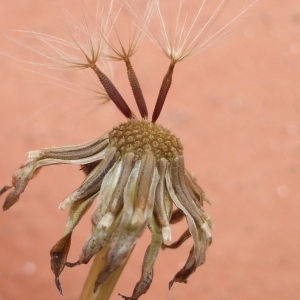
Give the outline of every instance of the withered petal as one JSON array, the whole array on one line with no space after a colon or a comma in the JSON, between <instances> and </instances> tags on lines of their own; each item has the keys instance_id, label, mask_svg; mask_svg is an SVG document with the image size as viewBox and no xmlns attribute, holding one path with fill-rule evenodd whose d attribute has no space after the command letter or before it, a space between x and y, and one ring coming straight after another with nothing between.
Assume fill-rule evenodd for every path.
<instances>
[{"instance_id":1,"label":"withered petal","mask_svg":"<svg viewBox=\"0 0 300 300\"><path fill-rule=\"evenodd\" d=\"M75 145L56 147L52 147L46 148L42 150L39 150L38 158L47 158L67 160L76 160L88 157L100 152L109 145L109 137L107 133L102 136L86 143ZM32 157L36 156L35 151L34 151L28 153L28 157Z\"/></svg>"},{"instance_id":2,"label":"withered petal","mask_svg":"<svg viewBox=\"0 0 300 300\"><path fill-rule=\"evenodd\" d=\"M35 161L34 160L29 163L22 165L20 169L19 169L13 174L12 183L14 187L14 188L6 197L6 199L4 203L3 208L4 211L8 209L18 201L21 193L24 191L28 183L32 178L35 171Z\"/></svg>"},{"instance_id":3,"label":"withered petal","mask_svg":"<svg viewBox=\"0 0 300 300\"><path fill-rule=\"evenodd\" d=\"M50 252L51 259L50 262L51 265L51 269L55 276L55 282L58 289L61 294L62 294L62 290L61 285L59 281L59 276L63 270L65 266L65 262L66 262L69 251L71 245L71 241L72 231L66 235L55 244L52 248Z\"/></svg>"},{"instance_id":4,"label":"withered petal","mask_svg":"<svg viewBox=\"0 0 300 300\"><path fill-rule=\"evenodd\" d=\"M194 246L193 246L190 251L189 256L186 263L183 268L179 271L169 283L169 288L170 290L174 283L174 282L185 283L186 283L189 276L195 271L197 267L197 263L195 259L194 250Z\"/></svg>"},{"instance_id":5,"label":"withered petal","mask_svg":"<svg viewBox=\"0 0 300 300\"><path fill-rule=\"evenodd\" d=\"M186 186L184 175L184 170L185 172L184 165L183 156L178 156L180 157L175 158L171 165L171 175L173 186L180 202L184 205L185 208L189 213L196 221L199 225L206 221L202 217L199 207L196 205L195 200L195 196L191 197L191 196Z\"/></svg>"},{"instance_id":6,"label":"withered petal","mask_svg":"<svg viewBox=\"0 0 300 300\"><path fill-rule=\"evenodd\" d=\"M166 193L165 188L165 176L168 166L168 161L164 158L162 158L158 160L157 165L158 172L160 177L157 185L154 209L154 214L159 226L163 228L163 233L164 241L170 241L172 240L169 219L166 207L166 201L165 197Z\"/></svg>"},{"instance_id":7,"label":"withered petal","mask_svg":"<svg viewBox=\"0 0 300 300\"><path fill-rule=\"evenodd\" d=\"M79 201L73 204L72 205L70 208L67 220L65 229L64 234L66 234L73 230L77 224L78 224L82 217L87 211L91 206L97 194L93 194L89 199L83 201Z\"/></svg>"},{"instance_id":8,"label":"withered petal","mask_svg":"<svg viewBox=\"0 0 300 300\"><path fill-rule=\"evenodd\" d=\"M185 175L187 184L190 188L199 201L200 205L203 206L203 201L205 201L209 204L211 205L211 203L203 189L199 186L194 175L190 172L187 170L185 170Z\"/></svg>"},{"instance_id":9,"label":"withered petal","mask_svg":"<svg viewBox=\"0 0 300 300\"><path fill-rule=\"evenodd\" d=\"M91 156L88 156L83 158L66 160L64 159L48 158L44 158L37 161L36 160L35 169L37 169L48 165L61 164L73 164L84 165L92 163L96 161L99 161L105 158L107 152L109 148L108 147L97 153ZM30 160L29 163L31 162Z\"/></svg>"},{"instance_id":10,"label":"withered petal","mask_svg":"<svg viewBox=\"0 0 300 300\"><path fill-rule=\"evenodd\" d=\"M152 153L147 153L142 157L141 162L139 173L137 179L135 194L134 199L134 213L131 221L131 225L138 226L143 225L146 219L150 219L151 215L152 215L154 202L150 204L150 208L149 206L150 198L154 201L154 197L149 197L150 189L152 185L153 188L153 179L155 168L156 160ZM156 182L154 189L154 192L156 187Z\"/></svg>"},{"instance_id":11,"label":"withered petal","mask_svg":"<svg viewBox=\"0 0 300 300\"><path fill-rule=\"evenodd\" d=\"M194 272L195 272L196 268L201 265L204 264L205 260L206 252L208 247L211 243L212 239L210 233L207 228L203 228L203 225L206 226L208 225L205 223L199 228L198 233L198 240L199 242L192 247L190 251L189 256L186 263L182 269L175 275L173 279L169 284L169 288L171 288L174 282L180 282L180 283L184 282L186 283L189 276ZM199 247L198 252L197 254L196 246L197 247Z\"/></svg>"},{"instance_id":12,"label":"withered petal","mask_svg":"<svg viewBox=\"0 0 300 300\"><path fill-rule=\"evenodd\" d=\"M109 244L104 267L98 275L94 288L95 292L111 273L126 262L130 255L135 245L147 226L152 215L155 196L155 191L159 177L157 170L155 167L155 157L151 154L146 154L142 159L139 165L137 162L131 173L127 184L124 190L124 201L122 219L118 227L111 237ZM136 168L138 168L138 173L137 175Z\"/></svg>"},{"instance_id":13,"label":"withered petal","mask_svg":"<svg viewBox=\"0 0 300 300\"><path fill-rule=\"evenodd\" d=\"M4 186L0 191L0 196L4 193L11 188L13 187L11 186Z\"/></svg>"},{"instance_id":14,"label":"withered petal","mask_svg":"<svg viewBox=\"0 0 300 300\"><path fill-rule=\"evenodd\" d=\"M80 254L79 259L76 263L76 265L83 264L87 264L93 256L101 250L105 244L105 243L109 243L111 236L116 229L119 225L121 218L121 213L119 213L115 218L113 222L109 228L108 229L103 227L99 228L99 227L94 228L91 235L85 243L82 249Z\"/></svg>"},{"instance_id":15,"label":"withered petal","mask_svg":"<svg viewBox=\"0 0 300 300\"><path fill-rule=\"evenodd\" d=\"M88 263L91 258L99 251L100 251L105 243L112 233L116 226L119 222L120 217L113 216L111 221L112 225L112 230L109 226L105 227L100 224L107 211L112 195L121 175L122 163L121 161L115 163L105 176L102 183L97 200L97 204L94 212L92 216L92 221L93 225L92 234L85 243L82 250L80 255L78 264L84 263Z\"/></svg>"},{"instance_id":16,"label":"withered petal","mask_svg":"<svg viewBox=\"0 0 300 300\"><path fill-rule=\"evenodd\" d=\"M50 252L51 260L51 268L55 276L56 286L59 282L58 278L65 266L71 243L71 239L72 233L75 227L91 205L95 197L95 195L88 200L75 203L71 206L65 228L64 235L52 248ZM59 283L60 288L58 288L61 292L61 287Z\"/></svg>"},{"instance_id":17,"label":"withered petal","mask_svg":"<svg viewBox=\"0 0 300 300\"><path fill-rule=\"evenodd\" d=\"M171 171L166 173L166 179L168 190L168 191L175 205L185 214L189 228L189 230L192 236L194 241L195 249L194 254L195 252L195 257L199 258L201 255L201 248L202 250L201 240L199 239L199 235L197 226L194 219L190 214L185 207L178 198L176 193L173 187L170 175Z\"/></svg>"},{"instance_id":18,"label":"withered petal","mask_svg":"<svg viewBox=\"0 0 300 300\"><path fill-rule=\"evenodd\" d=\"M134 166L134 164L136 160L136 155L133 153L126 153L123 158L122 161L122 168L121 170L119 179L115 187L109 203L109 206L106 212L107 216L111 218L110 219L117 215L123 205L123 195L124 189L128 181L129 176ZM104 223L104 220L102 219L101 223ZM102 218L105 218L106 214L105 216Z\"/></svg>"},{"instance_id":19,"label":"withered petal","mask_svg":"<svg viewBox=\"0 0 300 300\"><path fill-rule=\"evenodd\" d=\"M167 245L168 244L162 244L162 249L168 248L173 249L175 249L182 245L187 239L191 237L191 234L188 228L187 230L185 230L183 234L179 237L179 239L171 244Z\"/></svg>"},{"instance_id":20,"label":"withered petal","mask_svg":"<svg viewBox=\"0 0 300 300\"><path fill-rule=\"evenodd\" d=\"M98 275L94 287L94 292L96 292L99 286L107 279L110 274L125 263L129 257L132 251L140 236L142 230L135 229L135 231L130 228L130 225L127 225L122 231L118 231L118 229L114 232L117 232L117 235L113 234L110 240L109 247L105 260L105 265Z\"/></svg>"},{"instance_id":21,"label":"withered petal","mask_svg":"<svg viewBox=\"0 0 300 300\"><path fill-rule=\"evenodd\" d=\"M112 147L108 151L105 157L92 171L86 178L83 182L81 186L78 188L59 205L59 210L63 210L70 206L73 203L77 201L86 199L100 190L103 179L107 173L111 168L115 162L117 158L117 152L116 148Z\"/></svg>"},{"instance_id":22,"label":"withered petal","mask_svg":"<svg viewBox=\"0 0 300 300\"><path fill-rule=\"evenodd\" d=\"M134 289L133 293L131 297L121 296L125 299L130 300L137 300L141 295L146 293L150 286L152 282L153 276L154 270L153 272L153 267L157 257L158 253L163 241L162 233L153 216L149 225L150 230L152 234L151 242L146 251L143 262L142 269L142 274L140 279L137 283Z\"/></svg>"},{"instance_id":23,"label":"withered petal","mask_svg":"<svg viewBox=\"0 0 300 300\"><path fill-rule=\"evenodd\" d=\"M135 165L131 172L127 183L124 190L124 201L121 220L117 228L113 233L108 246L108 250L105 261L105 265L101 272L99 273L96 281L94 287L94 291L96 291L100 284L104 282L109 275L123 263L125 263L131 252L138 238L136 233L137 229L135 231L130 228L130 224L134 211L134 206L135 192L137 184L137 178L140 170L141 162L139 159L135 164Z\"/></svg>"},{"instance_id":24,"label":"withered petal","mask_svg":"<svg viewBox=\"0 0 300 300\"><path fill-rule=\"evenodd\" d=\"M71 160L67 161L67 160L48 158L39 160L30 158L27 162L22 165L14 174L12 180L14 188L7 196L5 202L3 206L3 210L7 210L18 201L21 193L23 193L27 185L31 179L33 179L39 170L41 168L48 165L61 164L84 164L89 163L95 160L101 159L105 156L106 150L105 148L102 152L98 153L93 156L75 160Z\"/></svg>"},{"instance_id":25,"label":"withered petal","mask_svg":"<svg viewBox=\"0 0 300 300\"><path fill-rule=\"evenodd\" d=\"M170 223L171 224L175 224L179 222L183 219L185 215L184 214L180 209L177 209L173 211L171 216Z\"/></svg>"}]
</instances>

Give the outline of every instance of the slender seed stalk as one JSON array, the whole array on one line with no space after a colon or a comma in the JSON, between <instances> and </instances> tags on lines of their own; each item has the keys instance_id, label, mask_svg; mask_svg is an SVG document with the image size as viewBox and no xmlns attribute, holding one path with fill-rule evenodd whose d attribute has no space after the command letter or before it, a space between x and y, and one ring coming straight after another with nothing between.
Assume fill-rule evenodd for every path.
<instances>
[{"instance_id":1,"label":"slender seed stalk","mask_svg":"<svg viewBox=\"0 0 300 300\"><path fill-rule=\"evenodd\" d=\"M94 294L94 285L98 275L103 268L105 264L105 258L109 245L105 244L101 251L98 252L95 256L93 262L86 280L79 300L109 300L114 288L117 283L120 276L128 260L125 263L125 264L116 269L106 280L103 284L100 285Z\"/></svg>"}]
</instances>

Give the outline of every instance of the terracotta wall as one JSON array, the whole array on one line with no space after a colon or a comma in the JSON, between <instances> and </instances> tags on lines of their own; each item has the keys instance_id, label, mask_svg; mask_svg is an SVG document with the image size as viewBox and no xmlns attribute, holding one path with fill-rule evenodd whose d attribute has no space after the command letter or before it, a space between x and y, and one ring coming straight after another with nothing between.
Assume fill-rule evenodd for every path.
<instances>
[{"instance_id":1,"label":"terracotta wall","mask_svg":"<svg viewBox=\"0 0 300 300\"><path fill-rule=\"evenodd\" d=\"M183 141L187 167L195 173L200 184L210 197L213 206L205 206L214 221L213 242L208 252L206 261L189 280L187 285L176 284L168 292L168 283L185 261L191 246L191 240L177 250L162 251L156 264L154 281L149 291L142 299L175 300L183 299L244 300L297 300L300 293L299 184L300 178L300 4L297 0L264 0L257 3L232 33L203 54L178 65L171 90L159 122L172 129ZM66 71L50 71L14 60L40 61L38 56L10 40L9 36L17 36L18 40L22 34L9 31L17 29L53 33L62 26L56 20L65 6L74 14L81 12L76 1L15 0L2 2L0 12L0 53L0 98L1 123L0 128L0 186L10 183L12 173L24 162L26 151L54 145L80 143L102 134L124 119L111 102L101 106L89 99L78 101L77 85L81 84L80 74ZM49 250L62 234L66 213L56 210L60 201L76 188L83 178L76 166L55 166L44 169L30 184L18 204L0 215L0 300L32 299L36 300L61 299L53 283L53 275L49 266ZM169 61L147 42L132 59L151 110ZM143 254L150 238L147 233L137 247L112 297L118 299L118 291L128 296L139 278ZM61 278L66 300L77 299L89 266L81 266L70 270L65 270ZM74 261L90 231L89 215L76 230L70 256ZM133 107L133 102L125 76L123 63L116 63L115 76L119 87ZM56 75L73 83L72 90L60 87L61 83L49 78ZM182 224L174 227L173 234L177 238L186 226ZM21 42L29 42L21 37Z\"/></svg>"}]
</instances>

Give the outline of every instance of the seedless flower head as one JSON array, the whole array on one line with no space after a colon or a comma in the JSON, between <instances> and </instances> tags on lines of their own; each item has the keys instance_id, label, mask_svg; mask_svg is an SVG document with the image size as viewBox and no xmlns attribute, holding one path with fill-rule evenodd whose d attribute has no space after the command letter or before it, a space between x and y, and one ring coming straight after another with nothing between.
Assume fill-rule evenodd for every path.
<instances>
[{"instance_id":1,"label":"seedless flower head","mask_svg":"<svg viewBox=\"0 0 300 300\"><path fill-rule=\"evenodd\" d=\"M51 249L51 268L55 276L55 282L58 289L62 293L59 277L65 266L72 267L89 262L91 258L103 248L107 247L104 267L99 273L94 285L94 292L116 269L125 264L139 239L148 226L152 236L144 258L141 277L130 297L122 296L126 300L136 300L147 291L151 284L153 276L153 267L160 248L177 248L186 240L192 236L193 244L185 264L175 275L168 285L170 289L174 282L186 282L188 278L205 260L206 251L212 240L210 230L213 226L209 216L203 209L203 201L209 201L191 173L186 170L184 162L183 146L178 138L171 131L156 123L171 85L175 64L202 51L210 39L201 44L199 40L203 33L222 8L223 0L212 14L199 29L197 23L208 1L203 0L195 16L188 27L188 14L181 16L183 2L179 0L175 26L172 30L167 30L166 22L162 12L162 2L153 0L145 2L144 10L136 9L127 1L122 1L114 19L112 15L114 1L104 1L106 5L98 7L95 28L95 34L91 34L86 15L84 25L75 22L75 27L86 36L84 45L73 34L70 42L46 35L36 34L37 38L50 47L58 56L51 56L40 53L48 58L65 63L78 69L89 68L94 71L108 96L112 100L127 119L102 136L83 144L48 148L28 152L26 162L14 173L12 183L13 189L7 196L2 209L7 210L18 201L30 180L34 178L42 167L55 164L78 164L86 175L81 185L58 206L60 210L69 209L64 234ZM171 63L162 83L151 121L148 120L148 110L136 75L130 61L145 33L149 36L169 58ZM142 119L135 116L115 86L99 66L99 60L107 58L124 61L126 66L128 78ZM76 262L67 262L73 230L94 201L95 207L92 216L92 232L86 241ZM127 14L131 15L135 29L130 29L128 48L122 41L120 32L117 28L118 18L125 7ZM172 243L171 224L178 223L184 216L187 222L187 228L178 240ZM164 43L147 29L152 16L158 18ZM80 50L82 57L76 58L61 50L57 44ZM0 195L12 187L6 186L0 191ZM111 40L111 34L115 34L115 45Z\"/></svg>"}]
</instances>

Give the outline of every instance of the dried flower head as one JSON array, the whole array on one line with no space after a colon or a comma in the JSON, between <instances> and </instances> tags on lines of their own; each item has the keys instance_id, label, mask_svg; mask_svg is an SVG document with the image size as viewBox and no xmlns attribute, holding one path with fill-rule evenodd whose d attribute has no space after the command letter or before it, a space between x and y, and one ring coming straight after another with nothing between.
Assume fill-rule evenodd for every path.
<instances>
[{"instance_id":1,"label":"dried flower head","mask_svg":"<svg viewBox=\"0 0 300 300\"><path fill-rule=\"evenodd\" d=\"M200 41L203 33L219 11L224 0L220 2L212 16L205 20L201 28L196 30L196 25L207 1L203 0L190 26L186 28L188 18L181 16L182 1L178 1L179 7L174 32L167 30L160 1L145 1L144 10L135 10L128 1L124 1L117 11L118 16L125 7L132 18L134 27L127 47L122 41L116 27L117 18L112 16L113 1L109 1L99 10L101 18L96 19L95 28L93 35L87 22L83 25L76 24L76 29L85 35L85 45L72 34L71 41L35 33L32 34L55 52L51 55L36 51L45 57L68 66L80 69L88 68L94 71L101 83L108 98L112 100L127 120L100 137L84 144L49 148L27 152L28 160L14 173L12 183L13 189L7 196L2 209L7 210L18 201L30 180L34 178L42 167L55 164L78 164L87 176L80 186L59 205L60 210L69 209L64 235L51 249L51 268L55 276L55 280L58 290L62 293L59 277L65 266L71 267L86 263L106 245L107 249L104 266L98 275L94 285L94 291L118 268L125 264L135 245L147 227L151 231L152 239L144 258L141 278L136 285L131 297L121 296L125 299L136 300L149 289L153 276L153 267L160 248L177 248L191 236L194 242L185 264L169 283L170 289L174 282L186 282L188 278L205 260L206 251L212 240L210 230L213 226L209 216L203 209L203 201L209 202L205 194L196 181L193 175L185 169L183 147L180 141L171 131L156 123L171 85L173 71L176 63L198 54L213 40ZM148 110L137 78L130 61L145 34L170 58L170 66L162 82L151 121L148 120ZM112 82L99 66L100 59L120 60L125 62L130 85L141 116L139 121ZM92 232L84 245L77 261L73 263L68 262L68 257L73 229L95 201L95 208L92 218ZM167 245L172 239L170 225L178 222L185 217L188 227L177 241ZM80 50L82 56L78 58L69 54L57 46L69 47ZM148 28L151 16L155 21L154 27L159 25L161 38L157 38L155 33ZM117 34L117 44L111 43L111 34ZM223 30L227 29L228 24L216 33L213 39ZM11 187L5 186L0 192L0 195ZM179 20L183 23L181 27Z\"/></svg>"}]
</instances>

